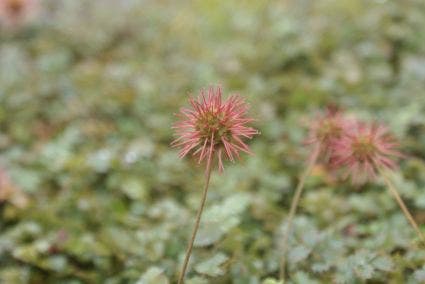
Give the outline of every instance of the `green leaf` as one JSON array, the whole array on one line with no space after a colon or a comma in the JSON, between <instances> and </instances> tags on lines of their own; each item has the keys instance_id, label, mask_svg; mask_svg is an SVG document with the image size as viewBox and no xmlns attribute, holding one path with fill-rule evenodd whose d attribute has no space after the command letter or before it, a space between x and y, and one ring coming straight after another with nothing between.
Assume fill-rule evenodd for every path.
<instances>
[{"instance_id":1,"label":"green leaf","mask_svg":"<svg viewBox=\"0 0 425 284\"><path fill-rule=\"evenodd\" d=\"M207 246L212 244L221 239L229 231L240 223L240 214L246 209L250 201L248 194L236 194L229 197L220 205L214 205L207 209L202 220L199 232L196 238L195 243L196 246Z\"/></svg>"},{"instance_id":2,"label":"green leaf","mask_svg":"<svg viewBox=\"0 0 425 284\"><path fill-rule=\"evenodd\" d=\"M289 255L288 257L289 261L293 264L295 264L306 259L311 252L312 251L308 248L302 245L299 245L289 251Z\"/></svg>"},{"instance_id":3,"label":"green leaf","mask_svg":"<svg viewBox=\"0 0 425 284\"><path fill-rule=\"evenodd\" d=\"M415 271L414 273L414 277L417 281L421 283L424 282L425 282L425 265L420 269Z\"/></svg>"},{"instance_id":4,"label":"green leaf","mask_svg":"<svg viewBox=\"0 0 425 284\"><path fill-rule=\"evenodd\" d=\"M126 179L123 181L121 186L122 190L130 199L137 200L143 200L143 199L146 195L146 189L145 184L140 180L142 179L138 178L134 177L135 178L130 178Z\"/></svg>"},{"instance_id":5,"label":"green leaf","mask_svg":"<svg viewBox=\"0 0 425 284\"><path fill-rule=\"evenodd\" d=\"M317 273L322 273L328 271L331 267L332 266L328 263L314 263L312 266L312 270Z\"/></svg>"},{"instance_id":6,"label":"green leaf","mask_svg":"<svg viewBox=\"0 0 425 284\"><path fill-rule=\"evenodd\" d=\"M278 280L273 278L265 278L267 279L263 280L262 284L284 284L284 281L283 280L281 281Z\"/></svg>"},{"instance_id":7,"label":"green leaf","mask_svg":"<svg viewBox=\"0 0 425 284\"><path fill-rule=\"evenodd\" d=\"M68 263L66 256L58 255L56 256L52 256L46 259L43 263L43 267L45 267L52 270L60 272L66 270Z\"/></svg>"},{"instance_id":8,"label":"green leaf","mask_svg":"<svg viewBox=\"0 0 425 284\"><path fill-rule=\"evenodd\" d=\"M294 283L299 284L317 284L321 283L311 278L307 273L301 271L297 271L299 272L296 272L294 276L293 275Z\"/></svg>"},{"instance_id":9,"label":"green leaf","mask_svg":"<svg viewBox=\"0 0 425 284\"><path fill-rule=\"evenodd\" d=\"M200 263L195 266L195 269L198 273L214 277L223 275L225 272L220 266L226 262L228 258L225 254L221 253L217 253L212 257L205 261Z\"/></svg>"},{"instance_id":10,"label":"green leaf","mask_svg":"<svg viewBox=\"0 0 425 284\"><path fill-rule=\"evenodd\" d=\"M209 283L207 279L197 276L194 277L189 279L185 281L185 283L190 284L207 284Z\"/></svg>"},{"instance_id":11,"label":"green leaf","mask_svg":"<svg viewBox=\"0 0 425 284\"><path fill-rule=\"evenodd\" d=\"M375 258L372 263L375 268L386 272L390 272L393 271L394 267L394 264L390 257L386 256L380 256L376 258Z\"/></svg>"},{"instance_id":12,"label":"green leaf","mask_svg":"<svg viewBox=\"0 0 425 284\"><path fill-rule=\"evenodd\" d=\"M148 268L147 270L136 283L137 284L168 284L170 283L167 277L163 274L163 270L161 268L153 266L153 267Z\"/></svg>"},{"instance_id":13,"label":"green leaf","mask_svg":"<svg viewBox=\"0 0 425 284\"><path fill-rule=\"evenodd\" d=\"M365 279L363 280L371 279L374 273L374 267L368 264L363 264L365 265L359 265L355 267L355 271L356 271L360 278Z\"/></svg>"}]
</instances>

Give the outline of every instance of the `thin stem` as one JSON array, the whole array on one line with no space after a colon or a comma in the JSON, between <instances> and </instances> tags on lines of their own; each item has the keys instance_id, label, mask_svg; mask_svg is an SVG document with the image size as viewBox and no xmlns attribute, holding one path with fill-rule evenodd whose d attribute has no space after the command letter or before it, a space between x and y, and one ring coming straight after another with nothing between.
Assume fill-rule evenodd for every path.
<instances>
[{"instance_id":1,"label":"thin stem","mask_svg":"<svg viewBox=\"0 0 425 284\"><path fill-rule=\"evenodd\" d=\"M306 178L309 176L313 168L317 161L320 152L321 146L320 144L317 144L309 161L305 170L301 176L294 195L292 201L288 218L286 231L283 240L283 249L280 268L280 281L284 281L285 277L285 273L286 257L288 245L288 240L291 233L292 222L295 215L296 211L304 186Z\"/></svg>"},{"instance_id":2,"label":"thin stem","mask_svg":"<svg viewBox=\"0 0 425 284\"><path fill-rule=\"evenodd\" d=\"M195 223L190 240L189 240L183 265L182 269L181 270L178 282L178 284L183 284L185 275L191 254L193 247L194 242L199 228L201 218L204 208L207 197L208 190L210 181L211 171L212 171L211 164L211 159L210 157L207 163L206 174L206 182L201 200L200 206L198 210Z\"/></svg>"},{"instance_id":3,"label":"thin stem","mask_svg":"<svg viewBox=\"0 0 425 284\"><path fill-rule=\"evenodd\" d=\"M423 244L425 244L425 238L423 234L420 230L419 227L407 208L395 187L387 173L383 170L381 168L380 172L383 177L388 189L395 199L402 210L405 216L409 222L416 232Z\"/></svg>"}]
</instances>

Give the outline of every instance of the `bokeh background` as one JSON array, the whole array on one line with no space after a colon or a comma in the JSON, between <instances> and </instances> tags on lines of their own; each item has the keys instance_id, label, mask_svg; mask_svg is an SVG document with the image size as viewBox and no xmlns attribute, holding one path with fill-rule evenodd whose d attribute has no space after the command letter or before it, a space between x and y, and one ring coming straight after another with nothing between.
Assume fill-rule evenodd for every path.
<instances>
[{"instance_id":1,"label":"bokeh background","mask_svg":"<svg viewBox=\"0 0 425 284\"><path fill-rule=\"evenodd\" d=\"M254 156L243 156L239 163L225 165L225 174L214 173L206 209L187 278L187 284L222 283L276 283L270 278L277 277L284 223L298 176L310 151L302 144L306 134L305 121L328 105L338 105L364 119L383 121L400 140L407 157L393 177L398 189L424 232L425 219L425 1L343 0L230 1L208 0L183 1L165 0L40 0L29 16L19 21L0 21L0 283L125 283L154 284L175 283L202 190L204 169L189 159L179 160L176 149L171 149L173 114L186 104L189 94L196 94L200 88L220 84L226 93L241 93L250 103L256 126L262 134L251 141ZM318 165L309 179L295 223L295 235L290 241L288 276L291 283L425 283L425 252L415 241L415 234L380 180L358 187L333 179L324 166Z\"/></svg>"}]
</instances>

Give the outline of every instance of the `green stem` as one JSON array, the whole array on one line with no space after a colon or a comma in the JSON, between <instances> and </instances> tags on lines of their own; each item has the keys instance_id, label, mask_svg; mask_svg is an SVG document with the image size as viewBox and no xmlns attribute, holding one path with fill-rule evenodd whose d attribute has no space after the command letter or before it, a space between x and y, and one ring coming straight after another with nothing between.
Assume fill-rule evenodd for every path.
<instances>
[{"instance_id":1,"label":"green stem","mask_svg":"<svg viewBox=\"0 0 425 284\"><path fill-rule=\"evenodd\" d=\"M192 233L191 237L188 244L186 253L182 269L181 270L178 282L178 284L183 284L185 275L191 254L193 247L194 242L199 228L201 218L205 205L210 181L211 171L212 171L211 164L211 160L210 158L207 164L206 175L206 182L205 186L201 200L200 206L198 210L194 227Z\"/></svg>"},{"instance_id":2,"label":"green stem","mask_svg":"<svg viewBox=\"0 0 425 284\"><path fill-rule=\"evenodd\" d=\"M298 184L292 201L288 218L286 231L283 240L283 250L282 255L279 276L280 274L280 281L284 281L285 277L285 273L286 257L288 246L288 240L291 233L292 222L296 212L297 207L299 203L306 179L310 174L313 168L317 161L320 152L321 146L319 143L314 150L305 170L301 176Z\"/></svg>"},{"instance_id":3,"label":"green stem","mask_svg":"<svg viewBox=\"0 0 425 284\"><path fill-rule=\"evenodd\" d=\"M416 232L423 244L425 244L425 238L423 234L420 230L419 227L407 208L405 204L399 194L391 180L384 170L380 169L380 172L383 177L386 184L391 194L396 200L398 204L403 212L405 216L413 228Z\"/></svg>"}]
</instances>

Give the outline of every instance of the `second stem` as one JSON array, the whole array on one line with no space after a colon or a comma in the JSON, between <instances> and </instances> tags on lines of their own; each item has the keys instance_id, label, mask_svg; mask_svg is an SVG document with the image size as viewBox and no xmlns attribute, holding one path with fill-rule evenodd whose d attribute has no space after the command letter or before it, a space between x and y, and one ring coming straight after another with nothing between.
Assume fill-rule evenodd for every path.
<instances>
[{"instance_id":1,"label":"second stem","mask_svg":"<svg viewBox=\"0 0 425 284\"><path fill-rule=\"evenodd\" d=\"M294 216L295 216L296 210L300 200L306 179L310 174L313 168L316 163L322 146L318 143L315 147L305 170L301 176L294 195L292 201L288 218L287 225L285 233L283 240L283 249L279 276L280 274L280 280L284 281L285 277L285 273L286 257L288 246L288 240L291 233L291 229Z\"/></svg>"},{"instance_id":2,"label":"second stem","mask_svg":"<svg viewBox=\"0 0 425 284\"><path fill-rule=\"evenodd\" d=\"M425 238L421 231L420 231L419 227L407 208L395 187L391 181L390 177L388 175L384 170L380 169L380 172L390 192L396 200L403 212L406 218L416 232L423 244L425 244Z\"/></svg>"}]
</instances>

